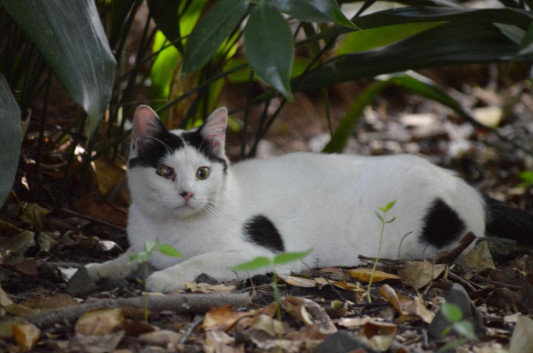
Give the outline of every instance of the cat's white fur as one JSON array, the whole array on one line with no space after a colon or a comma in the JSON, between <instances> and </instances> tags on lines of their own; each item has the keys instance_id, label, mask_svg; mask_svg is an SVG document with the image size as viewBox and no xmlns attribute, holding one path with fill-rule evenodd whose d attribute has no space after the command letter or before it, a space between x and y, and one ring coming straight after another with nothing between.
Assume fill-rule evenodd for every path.
<instances>
[{"instance_id":1,"label":"cat's white fur","mask_svg":"<svg viewBox=\"0 0 533 353\"><path fill-rule=\"evenodd\" d=\"M129 256L143 250L146 241L156 239L179 250L186 257L178 259L155 253L149 262L158 270L149 276L147 284L150 290L167 292L182 287L186 281L192 281L203 272L219 280L246 278L247 274L234 272L231 267L259 256L274 256L270 250L246 240L243 234L243 225L254 216L263 215L271 220L282 236L286 252L314 249L303 261L290 264L276 270L283 272L299 271L308 267L337 266L351 266L359 263L358 255L376 256L381 224L375 213L378 208L395 199L396 204L387 214L388 218L396 217L394 222L385 227L381 256L393 258L397 256L402 237L409 233L403 241L400 250L402 258L428 258L434 256L438 250L421 242L419 237L427 210L433 200L440 198L454 210L464 222L467 229L482 237L485 232L484 201L479 193L452 173L416 156L406 155L373 157L295 153L264 160L248 160L230 166L225 175L222 163L212 161L192 147L185 146L167 157L164 163L176 170L177 176L175 182L158 176L151 167L134 167L127 171L132 198L127 231L131 247L122 257L102 264L90 264L87 269L92 277L123 277L135 270L137 266L128 264ZM205 125L205 136L218 145L220 155L224 157L224 135L227 111L219 109L212 114ZM211 176L205 180L196 180L195 173L199 166L211 167ZM195 193L187 205L180 193L184 190ZM148 107L141 107L136 114L146 116L155 115ZM174 129L173 134L181 135L184 131ZM453 243L440 251L457 245ZM131 157L136 156L135 145Z\"/></svg>"}]
</instances>

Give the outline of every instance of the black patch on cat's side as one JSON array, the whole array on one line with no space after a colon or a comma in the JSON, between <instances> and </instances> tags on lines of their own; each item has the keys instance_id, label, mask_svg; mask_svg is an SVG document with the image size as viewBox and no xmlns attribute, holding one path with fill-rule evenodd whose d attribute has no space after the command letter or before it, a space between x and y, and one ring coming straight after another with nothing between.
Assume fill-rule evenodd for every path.
<instances>
[{"instance_id":1,"label":"black patch on cat's side","mask_svg":"<svg viewBox=\"0 0 533 353\"><path fill-rule=\"evenodd\" d=\"M249 241L275 252L283 252L285 249L283 241L279 232L272 222L266 217L262 215L257 215L248 220L243 227L243 231L248 241Z\"/></svg>"},{"instance_id":2,"label":"black patch on cat's side","mask_svg":"<svg viewBox=\"0 0 533 353\"><path fill-rule=\"evenodd\" d=\"M160 164L161 159L168 154L183 147L184 146L184 142L182 138L176 135L171 133L164 127L160 121L158 121L159 127L159 131L148 141L140 148L137 151L137 157L129 159L128 163L128 167L131 168L138 166L158 168Z\"/></svg>"},{"instance_id":3,"label":"black patch on cat's side","mask_svg":"<svg viewBox=\"0 0 533 353\"><path fill-rule=\"evenodd\" d=\"M205 156L211 161L221 163L223 164L223 170L226 175L227 173L228 164L226 160L218 156L214 151L210 143L202 137L201 133L202 125L198 130L186 132L184 132L181 136L186 143L192 147L196 149Z\"/></svg>"},{"instance_id":4,"label":"black patch on cat's side","mask_svg":"<svg viewBox=\"0 0 533 353\"><path fill-rule=\"evenodd\" d=\"M449 244L464 234L466 229L464 222L455 211L451 208L440 198L436 198L433 202L423 220L424 221L422 232L420 237L422 241L437 248L441 248Z\"/></svg>"}]
</instances>

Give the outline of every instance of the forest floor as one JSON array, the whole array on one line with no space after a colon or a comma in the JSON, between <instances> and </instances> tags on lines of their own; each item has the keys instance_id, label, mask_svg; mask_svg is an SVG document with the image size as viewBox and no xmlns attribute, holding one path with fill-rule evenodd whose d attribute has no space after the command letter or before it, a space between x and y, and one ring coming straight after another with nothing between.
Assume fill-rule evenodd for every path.
<instances>
[{"instance_id":1,"label":"forest floor","mask_svg":"<svg viewBox=\"0 0 533 353\"><path fill-rule=\"evenodd\" d=\"M369 273L375 259L362 257L364 265L347 268L322 268L278 278L279 302L275 298L271 274L219 284L208 276L202 276L184 290L169 295L143 294L142 276L136 279L106 280L95 283L81 273L72 279L73 273L87 263L104 261L118 256L128 247L125 229L128 194L118 187L124 180L124 166L101 159L91 165L92 192L75 196L72 207L35 203L13 198L0 216L0 351L69 352L339 352L531 352L533 345L533 250L502 240L477 240L465 234L463 249L475 242L459 260L456 253L443 254L436 260L381 259L369 287ZM439 105L391 89L368 109L346 151L368 155L403 153L421 154L438 164L455 170L472 184L495 197L521 209L533 209L531 178L521 172L533 169L532 155L520 149L530 149L533 126L533 105L527 88L517 85L496 91L487 85L453 92L463 105L471 109L480 120L497 126L511 144L492 134L474 128ZM286 116L281 116L259 148L259 156L265 157L293 150L320 151L328 138L323 118L289 119L290 107ZM49 193L56 192L58 178L51 163L44 171L44 189ZM298 99L308 111L300 114L309 118L313 99L299 94ZM230 153L237 155L238 140L229 143ZM114 193L113 203L103 196ZM457 306L442 306L443 301ZM23 155L22 168L27 167Z\"/></svg>"}]
</instances>

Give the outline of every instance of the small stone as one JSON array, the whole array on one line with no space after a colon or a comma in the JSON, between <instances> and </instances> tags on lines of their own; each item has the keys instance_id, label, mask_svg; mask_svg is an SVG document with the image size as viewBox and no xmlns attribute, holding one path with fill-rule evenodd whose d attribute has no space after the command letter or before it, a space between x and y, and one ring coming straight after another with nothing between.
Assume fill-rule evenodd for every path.
<instances>
[{"instance_id":1,"label":"small stone","mask_svg":"<svg viewBox=\"0 0 533 353\"><path fill-rule=\"evenodd\" d=\"M70 294L75 297L83 297L88 295L97 291L96 283L90 277L86 268L84 267L76 272L72 277L67 284L66 291Z\"/></svg>"}]
</instances>

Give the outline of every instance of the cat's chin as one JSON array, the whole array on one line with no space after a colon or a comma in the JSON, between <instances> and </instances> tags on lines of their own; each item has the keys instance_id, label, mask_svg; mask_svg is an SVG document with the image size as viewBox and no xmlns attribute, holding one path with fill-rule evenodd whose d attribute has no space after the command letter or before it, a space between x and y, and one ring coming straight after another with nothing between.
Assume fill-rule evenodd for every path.
<instances>
[{"instance_id":1,"label":"cat's chin","mask_svg":"<svg viewBox=\"0 0 533 353\"><path fill-rule=\"evenodd\" d=\"M184 204L186 205L179 206L175 208L173 214L178 217L181 218L186 218L196 214L201 210L188 204Z\"/></svg>"}]
</instances>

